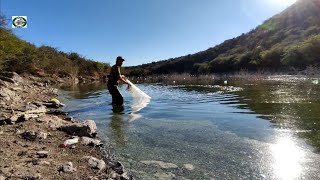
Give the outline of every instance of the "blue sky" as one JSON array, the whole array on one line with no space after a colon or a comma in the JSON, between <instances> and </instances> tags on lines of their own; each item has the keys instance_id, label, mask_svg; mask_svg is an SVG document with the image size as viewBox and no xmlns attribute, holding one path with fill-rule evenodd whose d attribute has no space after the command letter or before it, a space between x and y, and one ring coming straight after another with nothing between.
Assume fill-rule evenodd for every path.
<instances>
[{"instance_id":1,"label":"blue sky","mask_svg":"<svg viewBox=\"0 0 320 180\"><path fill-rule=\"evenodd\" d=\"M124 66L137 65L195 53L212 47L226 40L250 31L265 20L280 12L294 2L294 0L27 0L0 0L1 13L8 17L15 16L28 16L28 29L12 29L19 37L38 46L47 45L54 47L66 52L76 52L89 59L114 64L116 56L121 55L126 59Z\"/></svg>"}]
</instances>

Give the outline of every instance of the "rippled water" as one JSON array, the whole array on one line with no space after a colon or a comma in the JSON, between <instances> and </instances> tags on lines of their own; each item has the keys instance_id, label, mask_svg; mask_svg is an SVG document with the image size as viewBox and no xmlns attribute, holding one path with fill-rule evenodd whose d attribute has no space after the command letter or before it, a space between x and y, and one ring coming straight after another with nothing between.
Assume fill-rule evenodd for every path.
<instances>
[{"instance_id":1,"label":"rippled water","mask_svg":"<svg viewBox=\"0 0 320 180\"><path fill-rule=\"evenodd\" d=\"M137 86L152 97L150 103L144 108L138 112L132 112L131 106L132 98L128 91L122 86L121 91L125 99L125 109L123 113L113 113L110 103L111 97L103 84L96 84L65 89L60 91L60 100L67 105L65 109L70 115L80 119L92 119L96 121L99 131L99 135L114 151L118 158L136 179L320 179L320 157L319 152L320 124L320 86L307 79L279 80L275 78L263 81L227 81L233 87L242 87L235 91L217 86L169 86L146 84Z\"/></svg>"}]
</instances>

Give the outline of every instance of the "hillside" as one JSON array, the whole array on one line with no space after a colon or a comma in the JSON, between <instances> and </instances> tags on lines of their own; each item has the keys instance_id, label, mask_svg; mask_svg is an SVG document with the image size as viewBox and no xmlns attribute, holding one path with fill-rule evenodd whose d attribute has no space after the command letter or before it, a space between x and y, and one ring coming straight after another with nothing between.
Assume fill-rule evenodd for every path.
<instances>
[{"instance_id":1,"label":"hillside","mask_svg":"<svg viewBox=\"0 0 320 180\"><path fill-rule=\"evenodd\" d=\"M107 71L110 66L107 64L87 59L76 53L66 53L58 50L58 49L48 46L42 46L38 47L21 39L14 34L10 29L6 28L6 16L0 16L0 71L14 71L20 74L24 73L44 77L61 77L72 78L72 79L81 77L85 78L98 79L103 77Z\"/></svg>"},{"instance_id":2,"label":"hillside","mask_svg":"<svg viewBox=\"0 0 320 180\"><path fill-rule=\"evenodd\" d=\"M227 40L221 44L203 51L194 54L151 63L127 68L127 72L133 76L156 74L185 73L199 74L232 72L244 69L251 71L263 70L276 71L304 70L308 66L320 66L320 0L298 0L297 2L282 12L267 20L261 25L247 33L235 38Z\"/></svg>"}]
</instances>

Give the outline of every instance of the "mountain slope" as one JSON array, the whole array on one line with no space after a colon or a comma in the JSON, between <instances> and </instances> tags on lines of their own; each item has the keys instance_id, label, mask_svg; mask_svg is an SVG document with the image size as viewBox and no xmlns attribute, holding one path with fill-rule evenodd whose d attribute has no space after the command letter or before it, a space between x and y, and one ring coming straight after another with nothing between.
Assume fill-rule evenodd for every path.
<instances>
[{"instance_id":1,"label":"mountain slope","mask_svg":"<svg viewBox=\"0 0 320 180\"><path fill-rule=\"evenodd\" d=\"M304 70L309 65L320 66L320 0L298 0L297 2L279 14L271 18L253 30L236 38L227 40L221 44L203 51L194 54L138 66L134 67L129 67L127 70L130 75L168 74L169 73L191 73L195 74L229 72L245 69L252 71L264 69L279 71L286 71L290 69Z\"/></svg>"}]
</instances>

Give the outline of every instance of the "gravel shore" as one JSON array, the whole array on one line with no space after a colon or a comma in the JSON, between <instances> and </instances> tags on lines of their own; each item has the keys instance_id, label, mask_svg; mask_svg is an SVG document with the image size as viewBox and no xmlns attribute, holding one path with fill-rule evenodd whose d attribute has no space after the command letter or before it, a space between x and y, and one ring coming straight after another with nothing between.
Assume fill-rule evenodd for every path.
<instances>
[{"instance_id":1,"label":"gravel shore","mask_svg":"<svg viewBox=\"0 0 320 180\"><path fill-rule=\"evenodd\" d=\"M13 179L96 179L130 179L124 169L121 163L107 158L103 150L103 145L97 137L97 129L94 120L79 121L67 116L67 114L58 110L59 107L64 105L57 98L57 90L48 86L45 82L35 81L30 77L21 77L15 73L7 72L9 73L0 73L0 174L0 180Z\"/></svg>"}]
</instances>

